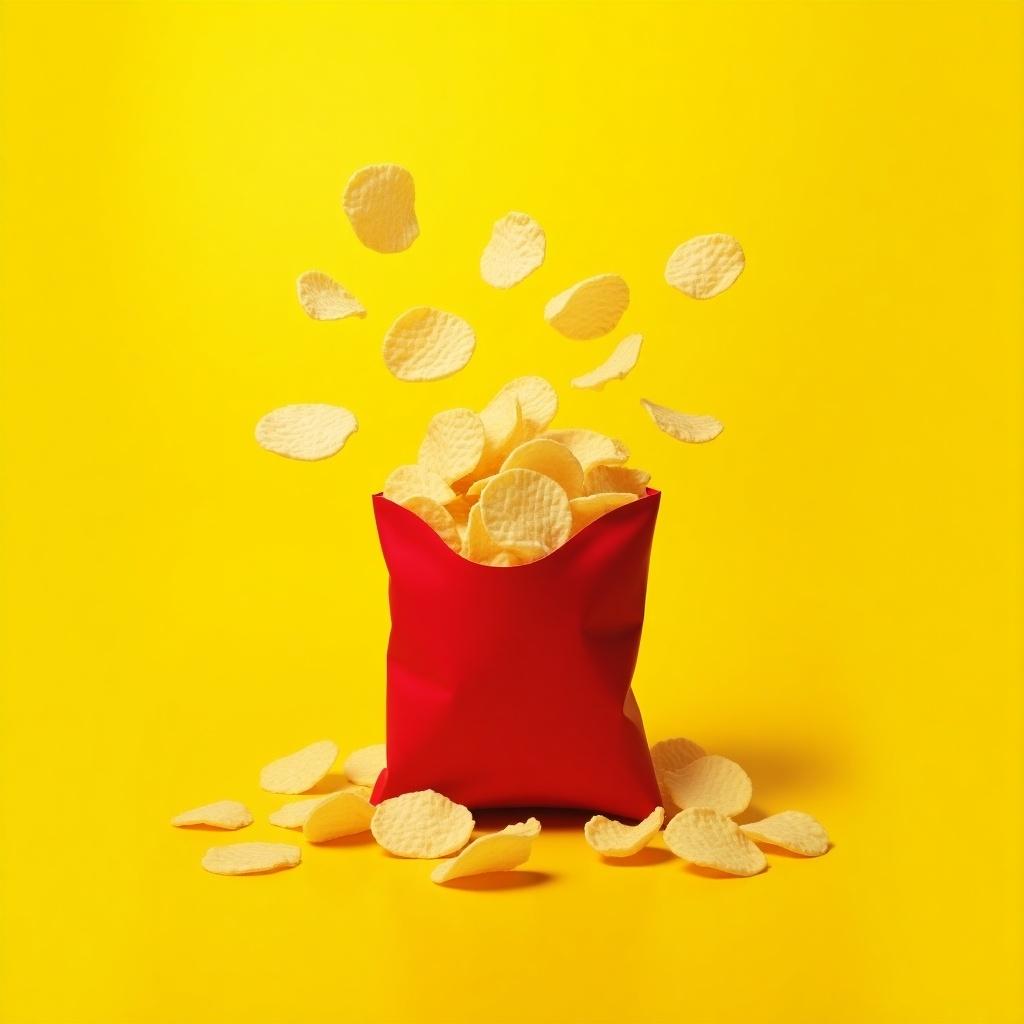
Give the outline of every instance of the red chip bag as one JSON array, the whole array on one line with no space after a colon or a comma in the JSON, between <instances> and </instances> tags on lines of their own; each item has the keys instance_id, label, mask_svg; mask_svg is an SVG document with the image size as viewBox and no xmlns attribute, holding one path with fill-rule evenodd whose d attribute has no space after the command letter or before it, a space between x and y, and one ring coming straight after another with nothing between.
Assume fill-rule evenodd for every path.
<instances>
[{"instance_id":1,"label":"red chip bag","mask_svg":"<svg viewBox=\"0 0 1024 1024\"><path fill-rule=\"evenodd\" d=\"M537 806L580 808L638 820L661 802L640 714L631 686L643 621L648 564L661 493L648 489L647 496L604 515L545 558L519 567L489 567L461 558L418 516L378 494L373 497L377 527L390 578L391 632L387 658L387 767L375 783L373 802L429 787L468 807Z\"/></svg>"}]
</instances>

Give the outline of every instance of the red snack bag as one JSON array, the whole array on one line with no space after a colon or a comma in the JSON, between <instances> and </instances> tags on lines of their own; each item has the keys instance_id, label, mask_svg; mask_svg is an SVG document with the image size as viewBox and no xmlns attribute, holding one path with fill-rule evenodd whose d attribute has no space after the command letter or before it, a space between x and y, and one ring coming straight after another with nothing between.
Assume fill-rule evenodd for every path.
<instances>
[{"instance_id":1,"label":"red snack bag","mask_svg":"<svg viewBox=\"0 0 1024 1024\"><path fill-rule=\"evenodd\" d=\"M580 808L638 820L661 802L640 714L631 686L643 620L649 556L661 493L648 489L647 496L604 515L542 560L515 567L488 567L460 557L418 516L378 494L373 497L378 534L390 577L389 597L392 625L387 658L387 767L374 785L373 802L429 787L468 807L537 806Z\"/></svg>"}]
</instances>

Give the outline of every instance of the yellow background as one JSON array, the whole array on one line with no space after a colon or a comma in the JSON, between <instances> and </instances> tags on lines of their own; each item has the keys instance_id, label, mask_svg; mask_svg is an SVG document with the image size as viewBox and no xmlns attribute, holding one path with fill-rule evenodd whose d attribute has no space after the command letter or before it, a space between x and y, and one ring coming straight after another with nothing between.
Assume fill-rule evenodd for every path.
<instances>
[{"instance_id":1,"label":"yellow background","mask_svg":"<svg viewBox=\"0 0 1024 1024\"><path fill-rule=\"evenodd\" d=\"M169 1022L784 1021L1010 1022L1020 1020L1020 618L1021 6L844 3L659 6L8 5L4 10L3 518L2 933L0 1016L4 1024ZM393 464L412 458L427 416L450 405L480 406L506 378L547 374L563 395L559 424L597 427L625 438L664 494L636 689L652 739L686 733L749 768L758 810L808 809L828 824L836 847L819 861L772 855L770 872L751 880L710 880L657 850L628 865L602 865L583 843L579 816L550 814L527 871L500 887L436 888L426 863L397 861L361 841L308 850L300 869L255 879L216 878L199 869L201 852L221 836L168 828L171 813L225 795L249 801L259 821L238 839L287 839L264 820L279 800L256 788L265 760L327 734L347 749L382 739L387 588L367 498ZM462 374L418 387L391 379L378 352L392 317L421 302L459 312L478 330L478 352ZM399 161L415 173L422 236L406 254L382 256L359 246L338 203L348 174L371 161ZM339 403L356 411L361 428L337 459L302 465L260 451L251 430L267 409L301 400ZM626 275L633 304L612 338L570 343L542 323L543 302L575 280L605 270ZM707 230L734 232L747 250L747 272L725 296L699 304L666 287L661 271L675 244ZM483 285L476 264L494 218L526 209L548 230L546 266L509 293ZM312 323L296 304L293 279L314 266L338 276L370 309L366 321ZM682 446L656 431L639 397L722 418L727 431L710 446ZM647 336L637 371L600 393L570 391L568 378L597 364L627 330Z\"/></svg>"}]
</instances>

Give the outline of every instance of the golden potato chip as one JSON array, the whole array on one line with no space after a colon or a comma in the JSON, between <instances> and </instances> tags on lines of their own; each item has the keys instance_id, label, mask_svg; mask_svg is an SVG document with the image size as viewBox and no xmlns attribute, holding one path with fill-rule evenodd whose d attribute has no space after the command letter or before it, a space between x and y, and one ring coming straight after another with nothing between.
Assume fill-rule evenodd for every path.
<instances>
[{"instance_id":1,"label":"golden potato chip","mask_svg":"<svg viewBox=\"0 0 1024 1024\"><path fill-rule=\"evenodd\" d=\"M382 801L377 807L370 827L374 838L381 847L396 856L429 859L446 856L462 848L469 840L475 823L469 809L432 790L425 790L409 793Z\"/></svg>"},{"instance_id":2,"label":"golden potato chip","mask_svg":"<svg viewBox=\"0 0 1024 1024\"><path fill-rule=\"evenodd\" d=\"M478 505L482 523L488 534L499 547L516 552L539 548L546 553L558 547L568 539L572 524L569 500L563 488L550 478L533 470L523 469L510 469L497 474L482 491Z\"/></svg>"},{"instance_id":3,"label":"golden potato chip","mask_svg":"<svg viewBox=\"0 0 1024 1024\"><path fill-rule=\"evenodd\" d=\"M457 522L447 508L428 498L420 497L412 497L402 503L403 507L412 512L428 524L449 547L456 551L460 551L462 544Z\"/></svg>"},{"instance_id":4,"label":"golden potato chip","mask_svg":"<svg viewBox=\"0 0 1024 1024\"><path fill-rule=\"evenodd\" d=\"M244 804L231 800L222 800L186 811L171 819L171 826L182 827L205 825L230 830L236 830L247 826L253 822L252 814Z\"/></svg>"},{"instance_id":5,"label":"golden potato chip","mask_svg":"<svg viewBox=\"0 0 1024 1024\"><path fill-rule=\"evenodd\" d=\"M567 446L547 438L535 438L521 444L510 452L500 467L501 472L517 468L534 470L549 477L561 486L571 500L585 494L584 474L579 462Z\"/></svg>"},{"instance_id":6,"label":"golden potato chip","mask_svg":"<svg viewBox=\"0 0 1024 1024\"><path fill-rule=\"evenodd\" d=\"M730 287L743 271L745 264L743 251L736 239L729 235L720 233L697 236L678 246L669 258L665 271L666 282L694 299L708 299L716 296Z\"/></svg>"},{"instance_id":7,"label":"golden potato chip","mask_svg":"<svg viewBox=\"0 0 1024 1024\"><path fill-rule=\"evenodd\" d=\"M677 856L693 864L740 876L750 876L760 873L768 866L764 855L733 821L712 809L692 807L684 810L673 817L666 828L664 835L665 845Z\"/></svg>"},{"instance_id":8,"label":"golden potato chip","mask_svg":"<svg viewBox=\"0 0 1024 1024\"><path fill-rule=\"evenodd\" d=\"M751 839L759 843L765 843L800 854L811 857L821 856L829 850L829 837L823 826L809 814L797 811L783 811L756 822L740 826L741 830Z\"/></svg>"},{"instance_id":9,"label":"golden potato chip","mask_svg":"<svg viewBox=\"0 0 1024 1024\"><path fill-rule=\"evenodd\" d=\"M339 283L328 275L318 271L309 271L299 277L297 283L297 291L300 304L310 318L325 321L338 320L353 316L365 319L366 311L360 302Z\"/></svg>"},{"instance_id":10,"label":"golden potato chip","mask_svg":"<svg viewBox=\"0 0 1024 1024\"><path fill-rule=\"evenodd\" d=\"M597 494L575 498L570 501L570 509L572 516L572 535L574 536L593 522L607 513L639 499L632 493L623 493L605 492Z\"/></svg>"},{"instance_id":11,"label":"golden potato chip","mask_svg":"<svg viewBox=\"0 0 1024 1024\"><path fill-rule=\"evenodd\" d=\"M490 480L493 479L493 476L486 476L474 481L468 488L464 496L467 499L475 499L472 503L479 499L479 495Z\"/></svg>"},{"instance_id":12,"label":"golden potato chip","mask_svg":"<svg viewBox=\"0 0 1024 1024\"><path fill-rule=\"evenodd\" d=\"M628 286L621 276L614 274L603 274L583 280L551 299L545 307L544 316L547 322L566 337L578 340L587 340L603 336L614 330L628 306L630 295Z\"/></svg>"},{"instance_id":13,"label":"golden potato chip","mask_svg":"<svg viewBox=\"0 0 1024 1024\"><path fill-rule=\"evenodd\" d=\"M575 456L585 473L597 465L622 464L629 458L629 450L621 441L588 429L562 429L564 430L549 431L541 436L556 441L568 447Z\"/></svg>"},{"instance_id":14,"label":"golden potato chip","mask_svg":"<svg viewBox=\"0 0 1024 1024\"><path fill-rule=\"evenodd\" d=\"M223 875L241 875L268 872L296 866L301 862L301 851L298 846L287 844L259 842L246 842L213 847L207 850L202 859L202 866L211 873Z\"/></svg>"},{"instance_id":15,"label":"golden potato chip","mask_svg":"<svg viewBox=\"0 0 1024 1024\"><path fill-rule=\"evenodd\" d=\"M511 394L517 399L520 406L523 431L522 441L543 431L555 417L558 407L557 393L550 383L541 377L524 375L505 384L493 401L497 401L502 395Z\"/></svg>"},{"instance_id":16,"label":"golden potato chip","mask_svg":"<svg viewBox=\"0 0 1024 1024\"><path fill-rule=\"evenodd\" d=\"M294 753L276 760L264 767L260 773L260 786L266 791L284 794L297 794L307 791L323 779L330 770L338 756L338 746L330 740L322 740L314 743Z\"/></svg>"},{"instance_id":17,"label":"golden potato chip","mask_svg":"<svg viewBox=\"0 0 1024 1024\"><path fill-rule=\"evenodd\" d=\"M585 839L592 848L604 856L618 858L632 856L647 845L660 829L664 818L664 808L658 807L635 826L629 826L601 815L594 816L585 823L584 830Z\"/></svg>"},{"instance_id":18,"label":"golden potato chip","mask_svg":"<svg viewBox=\"0 0 1024 1024\"><path fill-rule=\"evenodd\" d=\"M366 797L343 790L331 794L315 806L308 815L303 825L303 831L307 840L312 843L326 842L333 839L356 834L368 830L374 814L375 808Z\"/></svg>"},{"instance_id":19,"label":"golden potato chip","mask_svg":"<svg viewBox=\"0 0 1024 1024\"><path fill-rule=\"evenodd\" d=\"M734 817L746 809L752 796L752 785L749 777L737 763L718 755L707 755L698 758L681 768L661 772L661 778L674 803L681 808L710 808L728 817Z\"/></svg>"},{"instance_id":20,"label":"golden potato chip","mask_svg":"<svg viewBox=\"0 0 1024 1024\"><path fill-rule=\"evenodd\" d=\"M484 451L475 475L479 476L480 472L491 473L497 469L503 459L519 440L523 430L522 410L514 392L501 392L478 414L484 427L485 439Z\"/></svg>"},{"instance_id":21,"label":"golden potato chip","mask_svg":"<svg viewBox=\"0 0 1024 1024\"><path fill-rule=\"evenodd\" d=\"M482 522L479 503L470 508L466 531L461 552L464 557L474 562L485 563L497 556L501 551L487 532Z\"/></svg>"},{"instance_id":22,"label":"golden potato chip","mask_svg":"<svg viewBox=\"0 0 1024 1024\"><path fill-rule=\"evenodd\" d=\"M343 766L344 775L354 784L371 787L375 784L380 773L386 766L386 744L375 744L353 751L346 759Z\"/></svg>"},{"instance_id":23,"label":"golden potato chip","mask_svg":"<svg viewBox=\"0 0 1024 1024\"><path fill-rule=\"evenodd\" d=\"M516 553L508 550L500 550L490 558L486 559L481 563L493 567L510 567L525 564L543 557L547 553L539 549Z\"/></svg>"},{"instance_id":24,"label":"golden potato chip","mask_svg":"<svg viewBox=\"0 0 1024 1024\"><path fill-rule=\"evenodd\" d=\"M534 219L525 213L511 212L495 222L490 239L481 256L480 267L483 280L494 287L505 289L514 286L543 264L546 246L546 239L543 229Z\"/></svg>"},{"instance_id":25,"label":"golden potato chip","mask_svg":"<svg viewBox=\"0 0 1024 1024\"><path fill-rule=\"evenodd\" d=\"M306 461L315 461L333 456L343 448L347 440L358 428L356 417L347 409L325 404L294 404L273 410L262 417L256 426L255 435L258 444L267 451L289 458Z\"/></svg>"},{"instance_id":26,"label":"golden potato chip","mask_svg":"<svg viewBox=\"0 0 1024 1024\"><path fill-rule=\"evenodd\" d=\"M588 495L611 492L620 493L633 493L640 497L645 497L652 474L640 469L615 465L595 465L584 475Z\"/></svg>"},{"instance_id":27,"label":"golden potato chip","mask_svg":"<svg viewBox=\"0 0 1024 1024\"><path fill-rule=\"evenodd\" d=\"M391 472L384 484L383 493L384 497L398 504L402 504L408 499L414 497L423 497L428 498L441 505L446 505L455 500L457 496L448 483L432 470L424 466L416 464L399 466Z\"/></svg>"},{"instance_id":28,"label":"golden potato chip","mask_svg":"<svg viewBox=\"0 0 1024 1024\"><path fill-rule=\"evenodd\" d=\"M527 861L531 853L533 838L537 832L531 832L529 823L519 823L497 832L481 836L469 844L454 858L438 864L431 873L431 881L440 884L462 877L515 869Z\"/></svg>"},{"instance_id":29,"label":"golden potato chip","mask_svg":"<svg viewBox=\"0 0 1024 1024\"><path fill-rule=\"evenodd\" d=\"M706 750L693 741L683 737L677 737L655 743L651 748L651 756L656 772L661 773L666 771L677 770L685 767L693 761L706 755Z\"/></svg>"},{"instance_id":30,"label":"golden potato chip","mask_svg":"<svg viewBox=\"0 0 1024 1024\"><path fill-rule=\"evenodd\" d=\"M436 473L445 481L451 483L469 475L477 466L484 451L485 435L482 421L473 411L465 408L456 408L439 413L432 417L419 450L418 462Z\"/></svg>"},{"instance_id":31,"label":"golden potato chip","mask_svg":"<svg viewBox=\"0 0 1024 1024\"><path fill-rule=\"evenodd\" d=\"M715 439L723 430L723 424L712 416L684 414L645 399L640 400L659 429L678 440L690 443L703 443Z\"/></svg>"},{"instance_id":32,"label":"golden potato chip","mask_svg":"<svg viewBox=\"0 0 1024 1024\"><path fill-rule=\"evenodd\" d=\"M385 364L391 373L400 380L415 382L439 380L452 375L466 366L474 352L476 341L473 329L465 320L451 313L429 307L413 307L399 316L392 324L385 335L382 352Z\"/></svg>"},{"instance_id":33,"label":"golden potato chip","mask_svg":"<svg viewBox=\"0 0 1024 1024\"><path fill-rule=\"evenodd\" d=\"M571 386L580 389L591 389L600 390L607 382L623 379L634 367L638 360L644 336L637 334L632 334L623 339L604 362L595 369L571 380Z\"/></svg>"},{"instance_id":34,"label":"golden potato chip","mask_svg":"<svg viewBox=\"0 0 1024 1024\"><path fill-rule=\"evenodd\" d=\"M345 212L359 240L367 247L381 253L397 253L409 248L420 233L415 211L415 190L413 178L408 170L396 164L380 164L362 168L353 174L346 186L342 201Z\"/></svg>"},{"instance_id":35,"label":"golden potato chip","mask_svg":"<svg viewBox=\"0 0 1024 1024\"><path fill-rule=\"evenodd\" d=\"M513 824L506 826L502 831L508 834L518 835L532 838L538 836L541 830L541 824L538 819L534 817L530 817L526 821Z\"/></svg>"},{"instance_id":36,"label":"golden potato chip","mask_svg":"<svg viewBox=\"0 0 1024 1024\"><path fill-rule=\"evenodd\" d=\"M290 802L270 813L268 820L271 824L284 828L302 828L313 809L333 794L328 794ZM372 791L369 786L351 784L344 787L336 792L352 793L369 801Z\"/></svg>"}]
</instances>

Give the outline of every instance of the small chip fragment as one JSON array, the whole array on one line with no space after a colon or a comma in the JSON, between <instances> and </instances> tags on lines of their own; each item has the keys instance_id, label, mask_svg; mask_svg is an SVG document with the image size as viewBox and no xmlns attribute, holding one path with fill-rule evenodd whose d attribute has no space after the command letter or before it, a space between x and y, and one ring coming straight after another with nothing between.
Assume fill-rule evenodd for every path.
<instances>
[{"instance_id":1,"label":"small chip fragment","mask_svg":"<svg viewBox=\"0 0 1024 1024\"><path fill-rule=\"evenodd\" d=\"M408 170L396 164L379 164L365 167L355 172L347 183L342 200L344 210L359 240L367 247L381 253L397 253L409 248L419 234L419 227L415 212L415 188L412 176Z\"/></svg>"},{"instance_id":2,"label":"small chip fragment","mask_svg":"<svg viewBox=\"0 0 1024 1024\"><path fill-rule=\"evenodd\" d=\"M629 826L601 815L594 816L585 823L584 832L587 843L596 851L604 856L619 858L632 856L648 845L661 828L664 817L664 809L659 806L635 826Z\"/></svg>"},{"instance_id":3,"label":"small chip fragment","mask_svg":"<svg viewBox=\"0 0 1024 1024\"><path fill-rule=\"evenodd\" d=\"M483 454L485 443L485 432L481 419L471 409L457 408L438 413L431 418L419 450L418 459L419 463L434 472L449 484L467 476L475 470Z\"/></svg>"},{"instance_id":4,"label":"small chip fragment","mask_svg":"<svg viewBox=\"0 0 1024 1024\"><path fill-rule=\"evenodd\" d=\"M640 497L645 497L652 474L644 470L631 467L611 465L595 465L586 474L587 494L614 492L621 493L626 492L633 493Z\"/></svg>"},{"instance_id":5,"label":"small chip fragment","mask_svg":"<svg viewBox=\"0 0 1024 1024\"><path fill-rule=\"evenodd\" d=\"M310 789L325 777L338 757L338 746L330 740L323 740L314 743L294 753L273 761L261 770L259 780L261 788L270 792L285 794L298 794Z\"/></svg>"},{"instance_id":6,"label":"small chip fragment","mask_svg":"<svg viewBox=\"0 0 1024 1024\"><path fill-rule=\"evenodd\" d=\"M484 281L497 288L506 289L518 284L544 263L546 244L545 233L539 224L527 214L519 212L511 212L495 222L490 239L481 256L480 269Z\"/></svg>"},{"instance_id":7,"label":"small chip fragment","mask_svg":"<svg viewBox=\"0 0 1024 1024\"><path fill-rule=\"evenodd\" d=\"M448 509L429 498L421 497L412 497L402 503L405 508L412 512L429 525L450 548L455 551L461 551L462 541L457 522Z\"/></svg>"},{"instance_id":8,"label":"small chip fragment","mask_svg":"<svg viewBox=\"0 0 1024 1024\"><path fill-rule=\"evenodd\" d=\"M356 417L347 409L326 404L294 404L275 409L263 416L256 425L255 434L258 444L267 451L289 458L306 461L317 461L334 455L342 449L348 439L358 428Z\"/></svg>"},{"instance_id":9,"label":"small chip fragment","mask_svg":"<svg viewBox=\"0 0 1024 1024\"><path fill-rule=\"evenodd\" d=\"M300 276L297 281L297 291L300 304L310 318L324 321L339 320L354 316L360 318L365 318L366 310L360 302L339 283L328 275L319 271L308 271Z\"/></svg>"},{"instance_id":10,"label":"small chip fragment","mask_svg":"<svg viewBox=\"0 0 1024 1024\"><path fill-rule=\"evenodd\" d=\"M829 837L824 827L811 815L797 811L783 811L756 822L740 826L741 830L755 842L768 844L809 857L817 857L827 852L829 848Z\"/></svg>"},{"instance_id":11,"label":"small chip fragment","mask_svg":"<svg viewBox=\"0 0 1024 1024\"><path fill-rule=\"evenodd\" d=\"M481 836L469 844L455 858L444 861L435 867L431 874L431 880L439 885L462 877L515 869L527 861L531 853L533 839L539 831L539 822L532 818L527 822L514 824L498 832Z\"/></svg>"},{"instance_id":12,"label":"small chip fragment","mask_svg":"<svg viewBox=\"0 0 1024 1024\"><path fill-rule=\"evenodd\" d=\"M666 828L664 835L664 843L675 855L693 864L739 876L750 876L758 874L768 866L763 853L741 830L731 819L709 808L688 808L673 817Z\"/></svg>"},{"instance_id":13,"label":"small chip fragment","mask_svg":"<svg viewBox=\"0 0 1024 1024\"><path fill-rule=\"evenodd\" d=\"M510 452L500 467L502 472L514 468L530 469L543 474L562 486L570 500L581 496L586 492L583 470L575 456L567 446L548 438L535 438L521 444Z\"/></svg>"},{"instance_id":14,"label":"small chip fragment","mask_svg":"<svg viewBox=\"0 0 1024 1024\"><path fill-rule=\"evenodd\" d=\"M258 842L248 842L211 847L202 858L202 866L211 873L223 875L242 875L268 872L297 866L301 860L301 849L297 846L289 844Z\"/></svg>"},{"instance_id":15,"label":"small chip fragment","mask_svg":"<svg viewBox=\"0 0 1024 1024\"><path fill-rule=\"evenodd\" d=\"M572 537L607 513L639 499L635 493L605 492L576 498L570 501L570 509L572 516Z\"/></svg>"},{"instance_id":16,"label":"small chip fragment","mask_svg":"<svg viewBox=\"0 0 1024 1024\"><path fill-rule=\"evenodd\" d=\"M171 819L171 826L184 827L203 825L230 830L236 830L250 825L253 821L253 816L246 806L240 802L232 800L222 800L186 811Z\"/></svg>"},{"instance_id":17,"label":"small chip fragment","mask_svg":"<svg viewBox=\"0 0 1024 1024\"><path fill-rule=\"evenodd\" d=\"M365 796L343 790L330 795L318 803L310 812L303 825L303 832L308 842L317 843L355 834L368 830L375 811L374 807Z\"/></svg>"},{"instance_id":18,"label":"small chip fragment","mask_svg":"<svg viewBox=\"0 0 1024 1024\"><path fill-rule=\"evenodd\" d=\"M660 777L673 802L681 808L705 808L712 809L728 817L735 817L748 807L752 796L752 785L749 776L737 763L719 755L708 755L698 758L679 769L663 771Z\"/></svg>"},{"instance_id":19,"label":"small chip fragment","mask_svg":"<svg viewBox=\"0 0 1024 1024\"><path fill-rule=\"evenodd\" d=\"M403 504L408 498L419 497L428 498L441 505L446 505L456 499L456 494L445 480L432 470L422 465L414 464L400 466L393 470L385 482L383 489L383 496L398 504Z\"/></svg>"},{"instance_id":20,"label":"small chip fragment","mask_svg":"<svg viewBox=\"0 0 1024 1024\"><path fill-rule=\"evenodd\" d=\"M678 246L668 260L665 271L665 278L668 284L694 299L710 299L727 290L737 279L744 269L745 261L743 250L737 240L728 234L715 233L694 237Z\"/></svg>"},{"instance_id":21,"label":"small chip fragment","mask_svg":"<svg viewBox=\"0 0 1024 1024\"><path fill-rule=\"evenodd\" d=\"M709 415L693 415L685 414L642 398L642 403L659 429L678 440L690 443L702 443L710 441L717 437L724 428L721 422Z\"/></svg>"},{"instance_id":22,"label":"small chip fragment","mask_svg":"<svg viewBox=\"0 0 1024 1024\"><path fill-rule=\"evenodd\" d=\"M412 308L399 316L391 325L385 335L382 352L385 364L391 373L400 380L415 382L439 380L452 375L466 366L474 352L476 340L472 327L464 320L454 314L430 307L421 306Z\"/></svg>"},{"instance_id":23,"label":"small chip fragment","mask_svg":"<svg viewBox=\"0 0 1024 1024\"><path fill-rule=\"evenodd\" d=\"M614 330L628 306L630 295L628 286L623 278L616 274L603 274L583 280L551 299L545 307L544 316L547 322L566 337L578 340L588 340L603 336Z\"/></svg>"},{"instance_id":24,"label":"small chip fragment","mask_svg":"<svg viewBox=\"0 0 1024 1024\"><path fill-rule=\"evenodd\" d=\"M566 445L576 457L585 473L589 472L595 465L610 465L623 463L629 459L629 450L623 442L594 431L586 429L562 429L564 430L549 431L542 436Z\"/></svg>"},{"instance_id":25,"label":"small chip fragment","mask_svg":"<svg viewBox=\"0 0 1024 1024\"><path fill-rule=\"evenodd\" d=\"M532 838L538 836L541 830L541 824L538 819L534 817L530 817L524 822L515 823L507 826L502 830L506 833L518 835Z\"/></svg>"},{"instance_id":26,"label":"small chip fragment","mask_svg":"<svg viewBox=\"0 0 1024 1024\"><path fill-rule=\"evenodd\" d=\"M570 536L572 521L569 500L563 488L549 477L530 469L510 469L498 474L485 487L475 508L479 508L482 523L488 534L499 547L519 553L534 550L547 553L563 544Z\"/></svg>"},{"instance_id":27,"label":"small chip fragment","mask_svg":"<svg viewBox=\"0 0 1024 1024\"><path fill-rule=\"evenodd\" d=\"M467 808L432 790L424 790L404 794L381 802L377 807L371 825L371 832L379 845L396 856L426 859L444 857L460 849L469 841L474 825L473 816Z\"/></svg>"},{"instance_id":28,"label":"small chip fragment","mask_svg":"<svg viewBox=\"0 0 1024 1024\"><path fill-rule=\"evenodd\" d=\"M505 394L512 394L517 399L521 409L521 416L524 435L521 440L537 435L547 427L554 418L558 409L558 400L556 391L548 381L538 376L525 376L514 379L503 386L494 401Z\"/></svg>"},{"instance_id":29,"label":"small chip fragment","mask_svg":"<svg viewBox=\"0 0 1024 1024\"><path fill-rule=\"evenodd\" d=\"M706 755L705 749L693 741L683 737L677 737L660 741L651 747L651 756L656 772L660 773L684 768L693 761Z\"/></svg>"},{"instance_id":30,"label":"small chip fragment","mask_svg":"<svg viewBox=\"0 0 1024 1024\"><path fill-rule=\"evenodd\" d=\"M624 378L635 366L639 357L643 339L642 334L632 334L623 339L604 362L593 370L571 380L571 386L575 388L601 390L606 383Z\"/></svg>"},{"instance_id":31,"label":"small chip fragment","mask_svg":"<svg viewBox=\"0 0 1024 1024\"><path fill-rule=\"evenodd\" d=\"M354 784L373 787L380 773L386 766L386 744L375 744L353 751L346 759L343 766L344 775Z\"/></svg>"}]
</instances>

